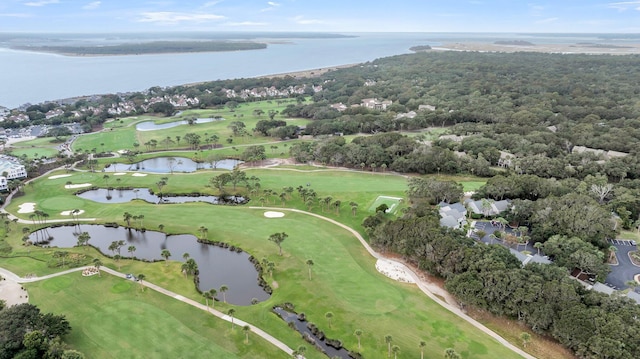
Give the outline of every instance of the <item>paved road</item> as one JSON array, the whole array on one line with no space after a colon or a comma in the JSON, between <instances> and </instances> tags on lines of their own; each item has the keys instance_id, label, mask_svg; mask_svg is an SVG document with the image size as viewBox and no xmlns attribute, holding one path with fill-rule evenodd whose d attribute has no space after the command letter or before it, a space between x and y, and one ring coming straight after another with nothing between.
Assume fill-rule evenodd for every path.
<instances>
[{"instance_id":1,"label":"paved road","mask_svg":"<svg viewBox=\"0 0 640 359\"><path fill-rule=\"evenodd\" d=\"M634 276L640 273L640 267L633 265L629 256L629 252L637 250L637 246L633 246L626 240L616 240L611 242L611 245L616 247L618 250L616 254L619 264L610 266L611 271L606 278L605 283L619 290L628 288L625 282L634 280ZM640 293L640 288L636 288L636 292Z\"/></svg>"},{"instance_id":2,"label":"paved road","mask_svg":"<svg viewBox=\"0 0 640 359\"><path fill-rule=\"evenodd\" d=\"M193 300L185 297L149 282L145 281L142 284L146 287L200 309L208 312L217 317L240 327L249 326L252 332L263 338L289 355L293 355L293 350L276 338L259 328L251 324L236 318L233 318L228 315ZM20 283L27 283L39 281L75 272L81 271L89 267L85 266L71 269L56 273L40 277L35 277L23 278L4 268L0 268L0 275L10 280ZM106 267L101 267L100 271L105 272L128 281L125 274Z\"/></svg>"},{"instance_id":3,"label":"paved road","mask_svg":"<svg viewBox=\"0 0 640 359\"><path fill-rule=\"evenodd\" d=\"M294 212L312 216L329 222L343 228L353 234L360 242L367 251L376 259L384 259L394 263L404 269L414 280L422 292L437 303L443 307L493 338L506 347L525 358L530 359L535 359L535 357L525 352L509 342L496 333L463 312L458 306L450 304L449 300L444 301L434 294L434 290L442 291L441 289L427 282L414 271L403 263L393 259L387 258L373 250L370 246L360 234L352 228L334 220L317 214L296 209L292 209L275 207L248 207L253 209L277 211L284 212ZM447 297L451 298L451 296L447 294Z\"/></svg>"}]
</instances>

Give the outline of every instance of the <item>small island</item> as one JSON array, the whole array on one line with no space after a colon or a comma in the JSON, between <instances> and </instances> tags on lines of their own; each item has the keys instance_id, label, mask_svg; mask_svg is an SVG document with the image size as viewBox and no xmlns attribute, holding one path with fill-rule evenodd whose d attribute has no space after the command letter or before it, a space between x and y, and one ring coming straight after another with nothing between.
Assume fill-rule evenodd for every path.
<instances>
[{"instance_id":1,"label":"small island","mask_svg":"<svg viewBox=\"0 0 640 359\"><path fill-rule=\"evenodd\" d=\"M432 47L428 45L421 45L417 46L414 46L409 49L410 50L414 52L422 52L427 51L432 49Z\"/></svg>"},{"instance_id":2,"label":"small island","mask_svg":"<svg viewBox=\"0 0 640 359\"><path fill-rule=\"evenodd\" d=\"M71 56L97 56L159 54L176 53L213 52L254 50L264 49L268 46L264 43L248 41L155 41L144 43L133 43L103 46L15 46L11 49L40 52L53 53Z\"/></svg>"}]
</instances>

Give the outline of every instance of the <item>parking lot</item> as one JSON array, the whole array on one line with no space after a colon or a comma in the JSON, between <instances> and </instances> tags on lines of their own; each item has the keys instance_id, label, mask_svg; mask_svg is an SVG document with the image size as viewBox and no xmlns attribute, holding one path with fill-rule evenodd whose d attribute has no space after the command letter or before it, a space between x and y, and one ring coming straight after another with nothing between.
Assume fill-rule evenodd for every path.
<instances>
[{"instance_id":1,"label":"parking lot","mask_svg":"<svg viewBox=\"0 0 640 359\"><path fill-rule=\"evenodd\" d=\"M616 239L611 239L610 242L615 245L630 246L636 246L636 241L632 240Z\"/></svg>"}]
</instances>

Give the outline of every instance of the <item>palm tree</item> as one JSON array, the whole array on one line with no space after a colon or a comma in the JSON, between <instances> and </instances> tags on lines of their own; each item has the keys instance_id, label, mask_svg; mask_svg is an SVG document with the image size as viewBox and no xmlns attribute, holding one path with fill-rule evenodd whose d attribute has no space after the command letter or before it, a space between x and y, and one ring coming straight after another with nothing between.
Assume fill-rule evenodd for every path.
<instances>
[{"instance_id":1,"label":"palm tree","mask_svg":"<svg viewBox=\"0 0 640 359\"><path fill-rule=\"evenodd\" d=\"M618 248L617 247L612 245L612 246L609 247L609 262L613 262L614 261L616 257L616 253L618 250Z\"/></svg>"},{"instance_id":2,"label":"palm tree","mask_svg":"<svg viewBox=\"0 0 640 359\"><path fill-rule=\"evenodd\" d=\"M543 246L543 243L541 242L537 242L532 246L535 248L536 248L538 253L536 254L540 255L540 251Z\"/></svg>"},{"instance_id":3,"label":"palm tree","mask_svg":"<svg viewBox=\"0 0 640 359\"><path fill-rule=\"evenodd\" d=\"M351 207L353 217L354 216L356 216L357 208L358 208L358 204L355 202L350 202L349 204Z\"/></svg>"},{"instance_id":4,"label":"palm tree","mask_svg":"<svg viewBox=\"0 0 640 359\"><path fill-rule=\"evenodd\" d=\"M205 303L207 307L208 310L209 308L209 304L208 302L210 298L213 302L213 297L211 295L210 291L206 291L202 293L202 294L205 299Z\"/></svg>"},{"instance_id":5,"label":"palm tree","mask_svg":"<svg viewBox=\"0 0 640 359\"><path fill-rule=\"evenodd\" d=\"M90 236L88 233L89 232L82 232L78 237L78 245L81 245L86 246L91 237Z\"/></svg>"},{"instance_id":6,"label":"palm tree","mask_svg":"<svg viewBox=\"0 0 640 359\"><path fill-rule=\"evenodd\" d=\"M223 295L223 302L226 303L226 293L228 290L229 289L227 285L221 285L220 289L219 290Z\"/></svg>"},{"instance_id":7,"label":"palm tree","mask_svg":"<svg viewBox=\"0 0 640 359\"><path fill-rule=\"evenodd\" d=\"M211 304L212 309L215 305L215 298L217 295L217 290L212 288L208 292L210 295L212 301Z\"/></svg>"},{"instance_id":8,"label":"palm tree","mask_svg":"<svg viewBox=\"0 0 640 359\"><path fill-rule=\"evenodd\" d=\"M121 269L120 258L121 260L121 255L117 254L115 255L113 256L115 257L113 257L117 264L118 268L119 271Z\"/></svg>"},{"instance_id":9,"label":"palm tree","mask_svg":"<svg viewBox=\"0 0 640 359\"><path fill-rule=\"evenodd\" d=\"M426 346L426 342L424 340L420 340L419 345L421 353L421 359L424 359L424 349Z\"/></svg>"},{"instance_id":10,"label":"palm tree","mask_svg":"<svg viewBox=\"0 0 640 359\"><path fill-rule=\"evenodd\" d=\"M332 328L332 319L334 316L335 315L331 312L326 312L325 315L326 319L327 317L328 323L330 328Z\"/></svg>"},{"instance_id":11,"label":"palm tree","mask_svg":"<svg viewBox=\"0 0 640 359\"><path fill-rule=\"evenodd\" d=\"M129 246L128 249L127 249L130 254L130 255L133 259L134 253L136 251L136 247L132 245L133 246Z\"/></svg>"},{"instance_id":12,"label":"palm tree","mask_svg":"<svg viewBox=\"0 0 640 359\"><path fill-rule=\"evenodd\" d=\"M233 331L234 325L234 315L236 311L234 308L230 308L227 313L231 318L231 327Z\"/></svg>"},{"instance_id":13,"label":"palm tree","mask_svg":"<svg viewBox=\"0 0 640 359\"><path fill-rule=\"evenodd\" d=\"M356 329L354 332L354 335L357 337L358 341L358 350L361 350L361 336L363 333L364 332L360 329Z\"/></svg>"},{"instance_id":14,"label":"palm tree","mask_svg":"<svg viewBox=\"0 0 640 359\"><path fill-rule=\"evenodd\" d=\"M245 334L245 344L248 344L249 342L249 334L251 330L251 327L249 325L245 325L244 327L243 325L243 331Z\"/></svg>"},{"instance_id":15,"label":"palm tree","mask_svg":"<svg viewBox=\"0 0 640 359\"><path fill-rule=\"evenodd\" d=\"M163 224L159 224L158 227L159 231L163 232L165 226Z\"/></svg>"},{"instance_id":16,"label":"palm tree","mask_svg":"<svg viewBox=\"0 0 640 359\"><path fill-rule=\"evenodd\" d=\"M141 288L141 291L144 291L144 287L143 280L147 277L142 273L138 275L137 278Z\"/></svg>"},{"instance_id":17,"label":"palm tree","mask_svg":"<svg viewBox=\"0 0 640 359\"><path fill-rule=\"evenodd\" d=\"M397 345L393 345L391 349L391 350L394 354L394 359L397 359L397 355L400 351L400 347Z\"/></svg>"},{"instance_id":18,"label":"palm tree","mask_svg":"<svg viewBox=\"0 0 640 359\"><path fill-rule=\"evenodd\" d=\"M311 280L311 269L314 264L313 260L312 259L308 259L306 262L306 263L308 267L309 280Z\"/></svg>"},{"instance_id":19,"label":"palm tree","mask_svg":"<svg viewBox=\"0 0 640 359\"><path fill-rule=\"evenodd\" d=\"M452 348L448 348L445 351L445 355L443 356L447 359L460 359L460 355Z\"/></svg>"},{"instance_id":20,"label":"palm tree","mask_svg":"<svg viewBox=\"0 0 640 359\"><path fill-rule=\"evenodd\" d=\"M273 242L278 246L279 250L279 255L282 256L282 250L281 243L289 236L284 232L280 232L282 233L275 233L271 235L268 239Z\"/></svg>"},{"instance_id":21,"label":"palm tree","mask_svg":"<svg viewBox=\"0 0 640 359\"><path fill-rule=\"evenodd\" d=\"M267 269L270 275L270 277L273 277L273 273L275 268L275 263L273 262L268 262L267 265Z\"/></svg>"},{"instance_id":22,"label":"palm tree","mask_svg":"<svg viewBox=\"0 0 640 359\"><path fill-rule=\"evenodd\" d=\"M94 258L93 260L93 264L97 271L98 271L98 275L101 276L100 268L102 265L103 264L99 258Z\"/></svg>"},{"instance_id":23,"label":"palm tree","mask_svg":"<svg viewBox=\"0 0 640 359\"><path fill-rule=\"evenodd\" d=\"M523 342L523 347L527 348L526 347L528 343L531 339L531 335L530 334L526 332L522 332L520 336Z\"/></svg>"},{"instance_id":24,"label":"palm tree","mask_svg":"<svg viewBox=\"0 0 640 359\"><path fill-rule=\"evenodd\" d=\"M164 249L161 251L161 255L164 259L165 257L165 265L168 265L168 259L171 255L170 251L166 249Z\"/></svg>"},{"instance_id":25,"label":"palm tree","mask_svg":"<svg viewBox=\"0 0 640 359\"><path fill-rule=\"evenodd\" d=\"M391 355L391 344L393 339L391 335L385 335L384 339L385 341L388 345L388 357L392 356Z\"/></svg>"},{"instance_id":26,"label":"palm tree","mask_svg":"<svg viewBox=\"0 0 640 359\"><path fill-rule=\"evenodd\" d=\"M126 221L127 225L127 227L130 227L131 225L130 223L133 216L133 215L128 212L125 212L123 215L123 219Z\"/></svg>"}]
</instances>

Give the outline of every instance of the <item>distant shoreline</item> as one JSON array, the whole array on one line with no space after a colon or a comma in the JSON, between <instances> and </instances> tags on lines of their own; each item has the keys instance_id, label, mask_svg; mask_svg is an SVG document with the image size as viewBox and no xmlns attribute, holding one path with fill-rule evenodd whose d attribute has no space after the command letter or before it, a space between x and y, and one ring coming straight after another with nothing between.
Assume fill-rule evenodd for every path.
<instances>
[{"instance_id":1,"label":"distant shoreline","mask_svg":"<svg viewBox=\"0 0 640 359\"><path fill-rule=\"evenodd\" d=\"M519 52L558 53L565 54L583 54L602 55L606 54L617 55L635 55L640 54L640 44L624 44L624 46L603 43L587 43L565 44L542 44L522 45L516 45L489 43L459 42L443 44L432 49L438 51L466 51L489 52L504 52L508 53Z\"/></svg>"}]
</instances>

